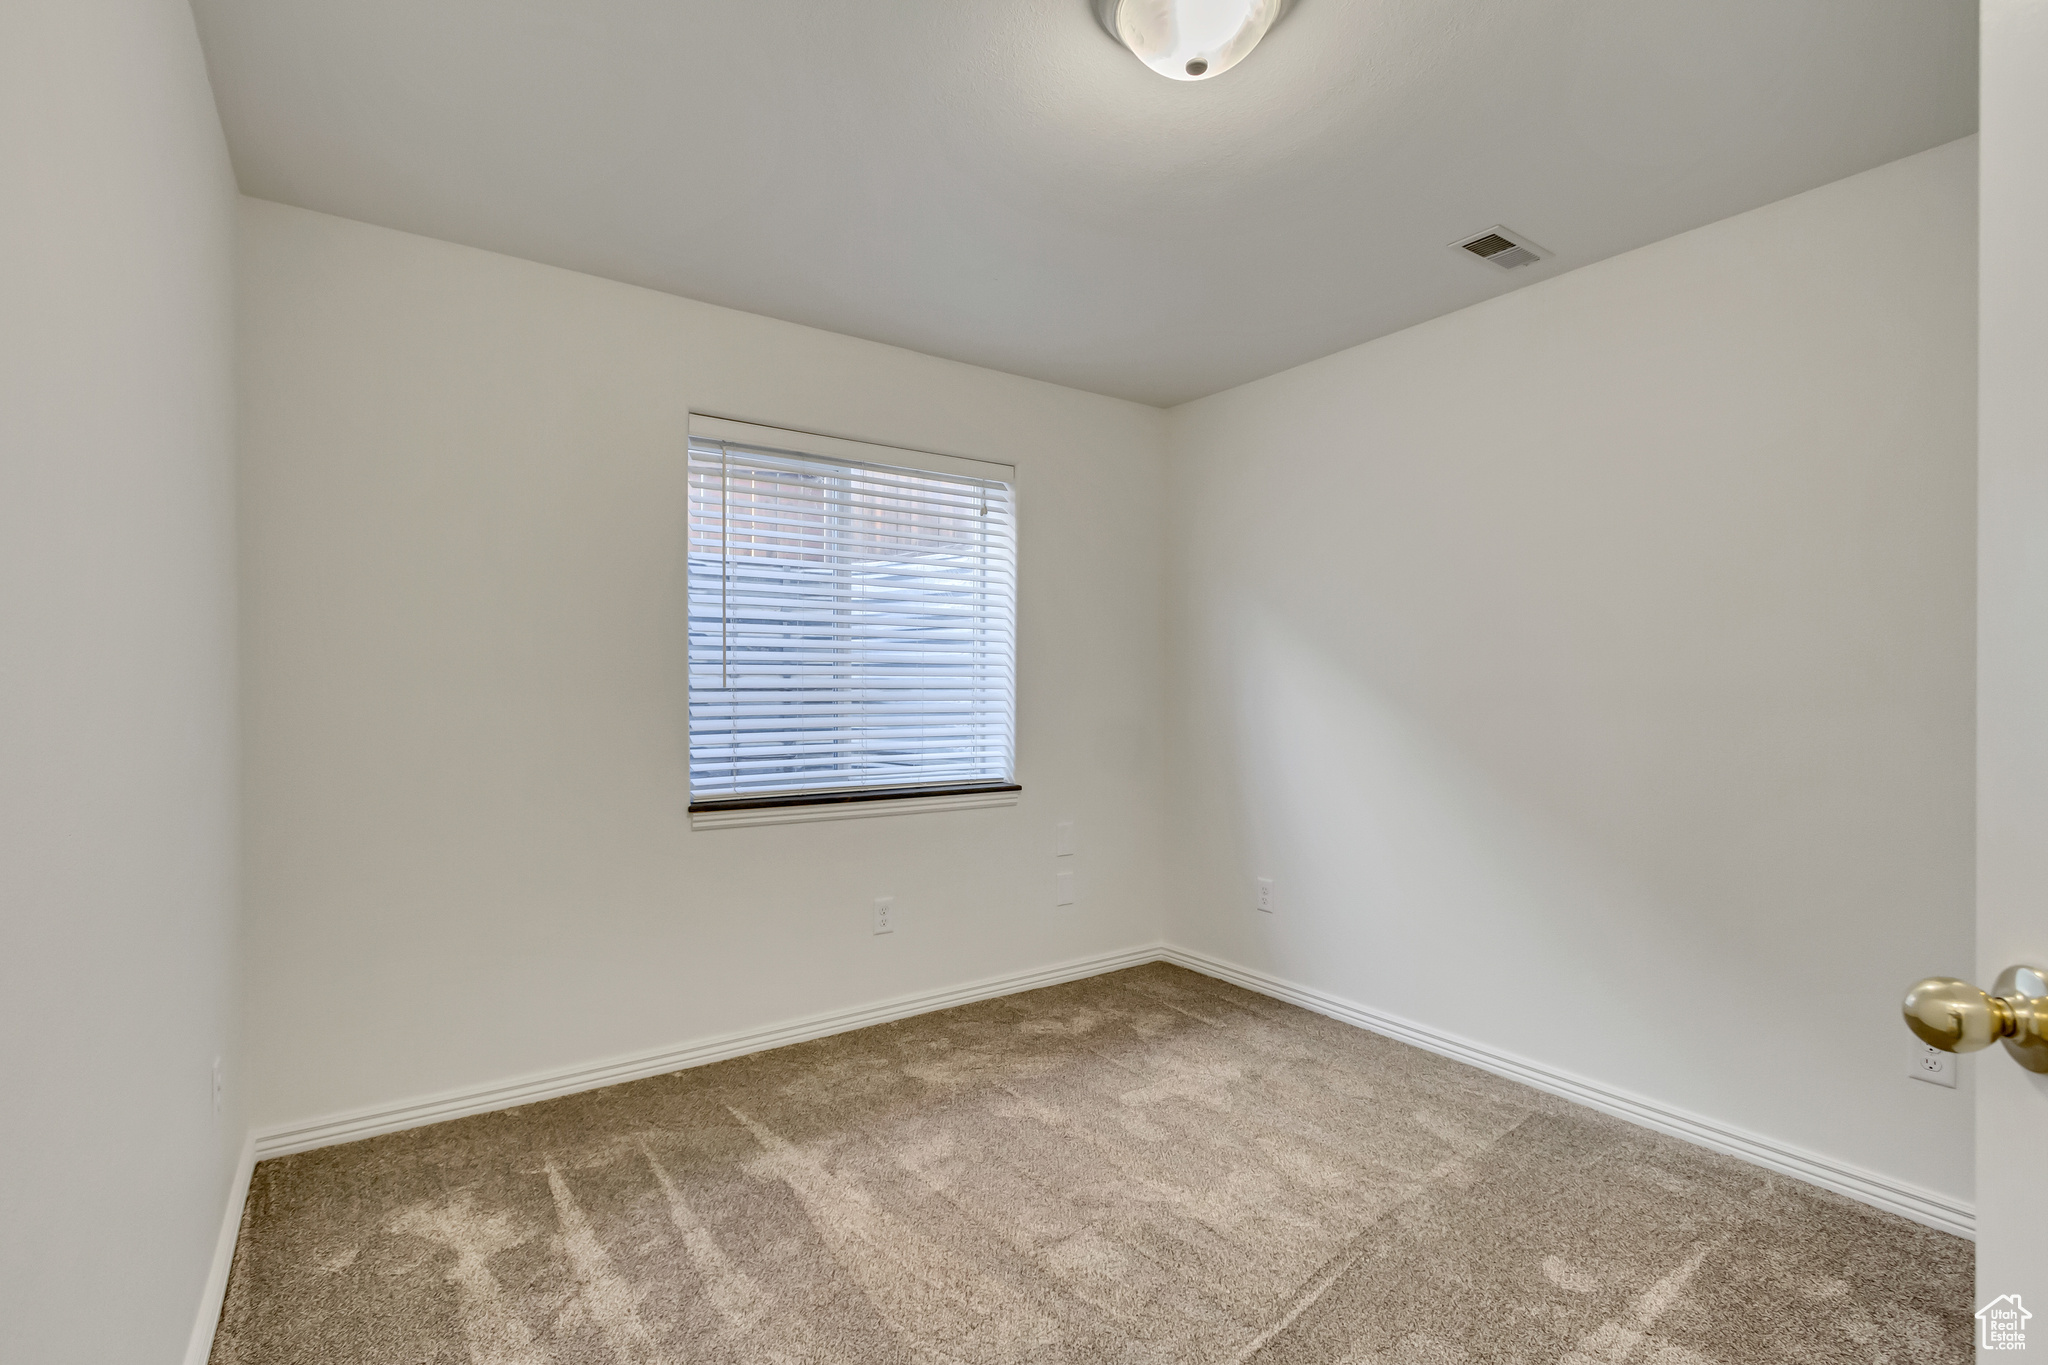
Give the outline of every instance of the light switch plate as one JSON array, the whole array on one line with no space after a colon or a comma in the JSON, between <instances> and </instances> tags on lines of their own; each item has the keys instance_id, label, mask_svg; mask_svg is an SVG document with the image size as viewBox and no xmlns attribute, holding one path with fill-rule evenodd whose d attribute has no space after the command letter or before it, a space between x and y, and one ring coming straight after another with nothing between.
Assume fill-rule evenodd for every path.
<instances>
[{"instance_id":1,"label":"light switch plate","mask_svg":"<svg viewBox=\"0 0 2048 1365\"><path fill-rule=\"evenodd\" d=\"M1069 857L1074 855L1076 851L1075 829L1073 820L1057 822L1055 826L1054 857Z\"/></svg>"},{"instance_id":2,"label":"light switch plate","mask_svg":"<svg viewBox=\"0 0 2048 1365\"><path fill-rule=\"evenodd\" d=\"M1057 873L1055 879L1056 896L1055 901L1056 906L1070 906L1076 903L1075 873L1069 871Z\"/></svg>"}]
</instances>

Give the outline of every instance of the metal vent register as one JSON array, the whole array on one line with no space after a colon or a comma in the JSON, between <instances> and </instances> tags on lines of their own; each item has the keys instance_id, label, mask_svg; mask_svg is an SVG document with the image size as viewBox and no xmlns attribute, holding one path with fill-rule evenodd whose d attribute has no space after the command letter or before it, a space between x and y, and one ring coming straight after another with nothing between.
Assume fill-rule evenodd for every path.
<instances>
[{"instance_id":1,"label":"metal vent register","mask_svg":"<svg viewBox=\"0 0 2048 1365\"><path fill-rule=\"evenodd\" d=\"M1513 269L1543 259L1548 253L1519 234L1496 225L1483 234L1453 243L1454 248L1468 253L1502 269Z\"/></svg>"}]
</instances>

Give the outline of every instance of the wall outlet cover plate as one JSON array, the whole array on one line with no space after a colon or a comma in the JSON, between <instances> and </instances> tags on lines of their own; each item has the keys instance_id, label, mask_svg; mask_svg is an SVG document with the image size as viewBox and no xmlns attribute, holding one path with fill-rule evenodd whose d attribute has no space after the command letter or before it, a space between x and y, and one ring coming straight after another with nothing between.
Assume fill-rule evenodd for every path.
<instances>
[{"instance_id":1,"label":"wall outlet cover plate","mask_svg":"<svg viewBox=\"0 0 2048 1365\"><path fill-rule=\"evenodd\" d=\"M1908 1075L1915 1079L1952 1089L1957 1085L1957 1056L1924 1043L1918 1044L1908 1067Z\"/></svg>"}]
</instances>

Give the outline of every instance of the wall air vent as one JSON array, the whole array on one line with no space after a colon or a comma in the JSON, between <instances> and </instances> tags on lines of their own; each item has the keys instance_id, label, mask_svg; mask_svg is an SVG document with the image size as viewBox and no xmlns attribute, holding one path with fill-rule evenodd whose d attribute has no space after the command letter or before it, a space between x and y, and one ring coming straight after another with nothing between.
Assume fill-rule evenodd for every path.
<instances>
[{"instance_id":1,"label":"wall air vent","mask_svg":"<svg viewBox=\"0 0 2048 1365\"><path fill-rule=\"evenodd\" d=\"M1500 269L1514 269L1543 259L1551 254L1522 235L1510 229L1497 225L1481 234L1451 243L1452 248L1482 260Z\"/></svg>"}]
</instances>

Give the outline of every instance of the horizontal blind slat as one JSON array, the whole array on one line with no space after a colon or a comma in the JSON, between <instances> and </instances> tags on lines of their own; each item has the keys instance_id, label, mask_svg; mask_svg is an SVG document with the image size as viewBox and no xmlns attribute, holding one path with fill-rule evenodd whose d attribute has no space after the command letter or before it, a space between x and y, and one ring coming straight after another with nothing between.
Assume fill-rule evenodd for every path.
<instances>
[{"instance_id":1,"label":"horizontal blind slat","mask_svg":"<svg viewBox=\"0 0 2048 1365\"><path fill-rule=\"evenodd\" d=\"M691 475L714 490L724 481L782 482L797 485L839 480L847 485L894 489L916 496L1007 496L1008 486L1000 480L934 472L818 460L808 456L761 453L735 443L692 448Z\"/></svg>"}]
</instances>

